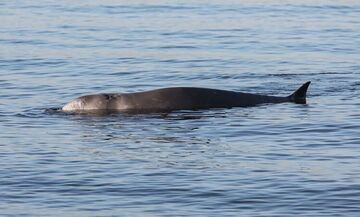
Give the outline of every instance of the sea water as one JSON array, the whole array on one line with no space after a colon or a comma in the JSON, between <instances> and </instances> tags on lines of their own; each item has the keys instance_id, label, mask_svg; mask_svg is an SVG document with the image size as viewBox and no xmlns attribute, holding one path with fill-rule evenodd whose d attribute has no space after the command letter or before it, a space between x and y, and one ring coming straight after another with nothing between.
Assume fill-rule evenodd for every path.
<instances>
[{"instance_id":1,"label":"sea water","mask_svg":"<svg viewBox=\"0 0 360 217\"><path fill-rule=\"evenodd\" d=\"M259 1L168 1L164 0L148 1L73 0L69 1L0 1L0 216L291 216L360 216L360 1ZM203 110L141 115L117 114L103 116L48 113L47 108L60 107L79 95L106 92L133 92L171 86L205 87L282 96L288 95L306 81L312 81L308 94L308 105L301 105L288 103L244 108Z\"/></svg>"}]
</instances>

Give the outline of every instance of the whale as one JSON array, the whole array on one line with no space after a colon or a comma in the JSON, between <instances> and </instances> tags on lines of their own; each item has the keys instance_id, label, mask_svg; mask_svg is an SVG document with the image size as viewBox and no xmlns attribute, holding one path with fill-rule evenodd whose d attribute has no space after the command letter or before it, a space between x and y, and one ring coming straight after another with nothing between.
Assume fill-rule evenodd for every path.
<instances>
[{"instance_id":1,"label":"whale","mask_svg":"<svg viewBox=\"0 0 360 217\"><path fill-rule=\"evenodd\" d=\"M101 93L81 96L65 104L60 110L64 112L120 112L139 113L170 112L180 110L199 110L217 108L250 107L262 104L283 103L290 102L300 104L306 104L306 93L311 82L309 81L302 85L290 95L284 96L273 96L261 94L249 93L199 87L172 87L150 90L141 92L125 93Z\"/></svg>"}]
</instances>

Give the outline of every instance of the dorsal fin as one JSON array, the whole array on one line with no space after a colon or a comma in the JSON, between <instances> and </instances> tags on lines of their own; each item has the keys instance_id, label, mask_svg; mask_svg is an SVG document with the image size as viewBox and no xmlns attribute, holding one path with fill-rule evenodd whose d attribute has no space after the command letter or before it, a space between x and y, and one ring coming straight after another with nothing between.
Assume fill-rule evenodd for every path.
<instances>
[{"instance_id":1,"label":"dorsal fin","mask_svg":"<svg viewBox=\"0 0 360 217\"><path fill-rule=\"evenodd\" d=\"M306 96L307 90L311 82L309 81L303 84L303 85L290 95L288 97L292 103L293 102L300 104L306 104Z\"/></svg>"}]
</instances>

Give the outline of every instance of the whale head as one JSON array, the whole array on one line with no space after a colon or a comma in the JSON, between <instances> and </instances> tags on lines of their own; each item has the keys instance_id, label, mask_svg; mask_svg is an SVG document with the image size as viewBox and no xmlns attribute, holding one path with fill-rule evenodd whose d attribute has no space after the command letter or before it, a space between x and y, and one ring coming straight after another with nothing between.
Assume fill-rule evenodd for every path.
<instances>
[{"instance_id":1,"label":"whale head","mask_svg":"<svg viewBox=\"0 0 360 217\"><path fill-rule=\"evenodd\" d=\"M75 111L94 110L98 110L107 109L108 107L109 102L110 98L110 95L106 94L100 94L96 95L92 95L82 96L73 100L66 104L62 107L62 111Z\"/></svg>"}]
</instances>

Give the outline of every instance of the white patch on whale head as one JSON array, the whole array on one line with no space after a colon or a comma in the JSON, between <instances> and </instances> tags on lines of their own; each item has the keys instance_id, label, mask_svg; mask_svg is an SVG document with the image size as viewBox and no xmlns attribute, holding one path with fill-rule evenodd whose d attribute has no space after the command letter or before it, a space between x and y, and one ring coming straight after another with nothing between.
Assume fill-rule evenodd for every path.
<instances>
[{"instance_id":1,"label":"white patch on whale head","mask_svg":"<svg viewBox=\"0 0 360 217\"><path fill-rule=\"evenodd\" d=\"M70 111L83 110L84 108L84 103L82 99L78 98L79 99L76 99L66 104L62 109L64 111Z\"/></svg>"}]
</instances>

